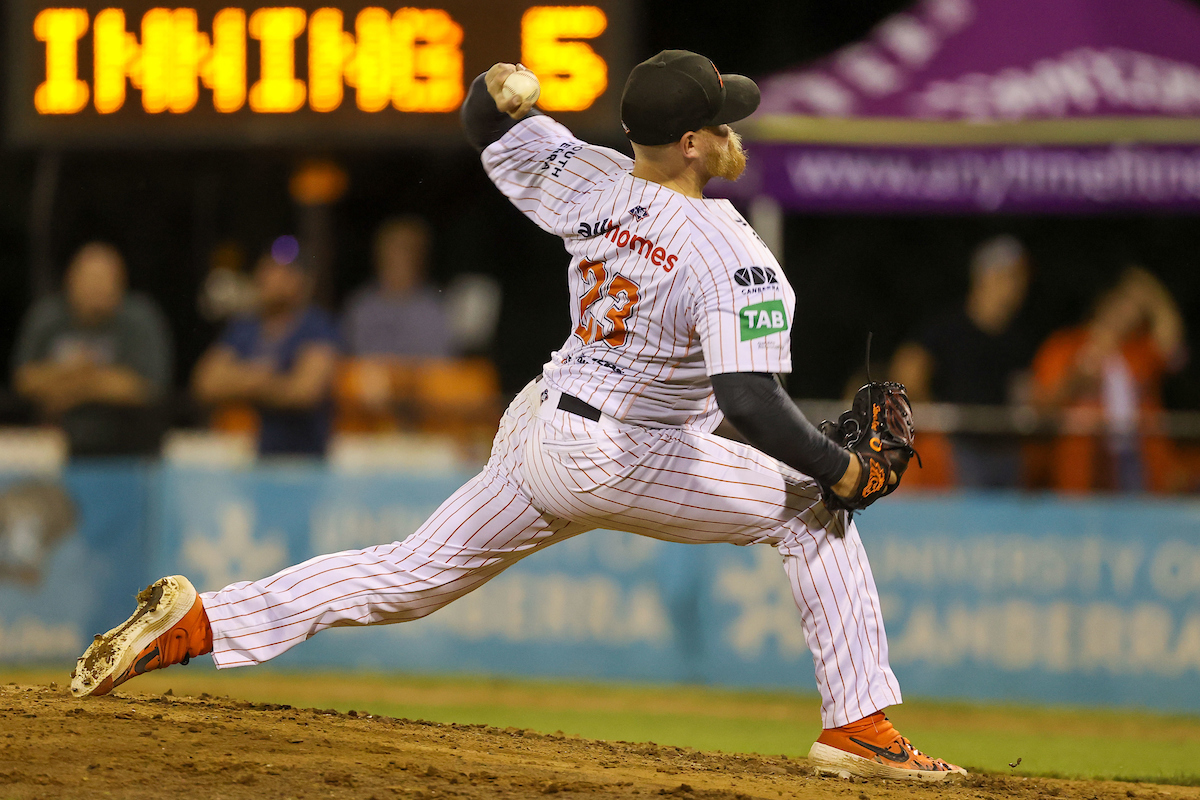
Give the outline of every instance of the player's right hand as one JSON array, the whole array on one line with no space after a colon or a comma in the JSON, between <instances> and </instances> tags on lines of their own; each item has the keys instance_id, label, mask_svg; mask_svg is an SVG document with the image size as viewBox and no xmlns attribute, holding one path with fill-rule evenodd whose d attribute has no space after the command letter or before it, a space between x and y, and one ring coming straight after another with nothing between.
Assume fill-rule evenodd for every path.
<instances>
[{"instance_id":1,"label":"player's right hand","mask_svg":"<svg viewBox=\"0 0 1200 800\"><path fill-rule=\"evenodd\" d=\"M502 90L505 80L516 71L529 71L523 65L500 62L492 66L485 75L486 88L496 104L498 110L517 120L524 118L532 108L536 100L527 100L514 96L507 98L503 97Z\"/></svg>"}]
</instances>

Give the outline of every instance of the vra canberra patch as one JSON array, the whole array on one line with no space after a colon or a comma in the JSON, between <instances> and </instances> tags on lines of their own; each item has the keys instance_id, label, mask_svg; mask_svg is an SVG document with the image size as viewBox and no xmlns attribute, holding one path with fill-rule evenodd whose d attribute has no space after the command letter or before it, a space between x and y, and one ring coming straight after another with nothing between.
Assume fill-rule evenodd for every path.
<instances>
[{"instance_id":1,"label":"vra canberra patch","mask_svg":"<svg viewBox=\"0 0 1200 800\"><path fill-rule=\"evenodd\" d=\"M740 325L740 341L748 341L772 334L786 331L788 327L787 315L783 301L779 300L771 300L747 306L739 311Z\"/></svg>"}]
</instances>

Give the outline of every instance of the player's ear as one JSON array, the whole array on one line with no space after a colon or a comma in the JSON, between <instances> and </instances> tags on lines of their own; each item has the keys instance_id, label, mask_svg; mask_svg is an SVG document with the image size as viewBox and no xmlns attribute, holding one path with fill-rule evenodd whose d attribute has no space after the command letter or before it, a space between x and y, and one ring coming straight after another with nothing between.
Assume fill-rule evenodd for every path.
<instances>
[{"instance_id":1,"label":"player's ear","mask_svg":"<svg viewBox=\"0 0 1200 800\"><path fill-rule=\"evenodd\" d=\"M700 157L699 144L699 136L697 132L689 131L680 138L678 145L682 154L685 158L690 160Z\"/></svg>"}]
</instances>

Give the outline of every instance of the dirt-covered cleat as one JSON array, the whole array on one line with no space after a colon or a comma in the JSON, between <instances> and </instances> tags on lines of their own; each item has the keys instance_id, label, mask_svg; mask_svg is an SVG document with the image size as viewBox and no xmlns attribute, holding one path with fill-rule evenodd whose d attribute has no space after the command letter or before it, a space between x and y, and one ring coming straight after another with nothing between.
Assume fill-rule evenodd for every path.
<instances>
[{"instance_id":1,"label":"dirt-covered cleat","mask_svg":"<svg viewBox=\"0 0 1200 800\"><path fill-rule=\"evenodd\" d=\"M817 775L833 775L845 778L852 777L941 781L956 779L969 774L962 768L923 754L904 737L899 734L881 711L846 726L824 730L810 750L808 758Z\"/></svg>"},{"instance_id":2,"label":"dirt-covered cleat","mask_svg":"<svg viewBox=\"0 0 1200 800\"><path fill-rule=\"evenodd\" d=\"M76 697L104 695L128 679L152 670L176 664L187 664L190 658L212 652L212 634L204 607L193 585L184 576L170 576L157 581L137 594L138 607L130 618L104 635L98 635L80 658L72 674L71 691Z\"/></svg>"}]
</instances>

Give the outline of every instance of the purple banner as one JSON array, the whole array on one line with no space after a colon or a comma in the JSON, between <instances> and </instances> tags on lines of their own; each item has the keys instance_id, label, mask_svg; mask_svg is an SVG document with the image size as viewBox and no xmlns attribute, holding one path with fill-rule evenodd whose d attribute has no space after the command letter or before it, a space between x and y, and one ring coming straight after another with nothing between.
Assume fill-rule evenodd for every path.
<instances>
[{"instance_id":1,"label":"purple banner","mask_svg":"<svg viewBox=\"0 0 1200 800\"><path fill-rule=\"evenodd\" d=\"M843 48L817 63L762 78L762 112L779 115L910 118L983 121L1105 116L1200 116L1200 8L1185 0L922 0L906 11L887 18L866 39Z\"/></svg>"},{"instance_id":2,"label":"purple banner","mask_svg":"<svg viewBox=\"0 0 1200 800\"><path fill-rule=\"evenodd\" d=\"M799 211L994 213L1102 213L1116 211L1200 212L1200 147L1130 147L1058 148L1054 147L930 148L860 148L764 143L750 143L750 162L746 175L736 184L716 180L709 186L713 194L740 200L767 193L787 209Z\"/></svg>"}]
</instances>

